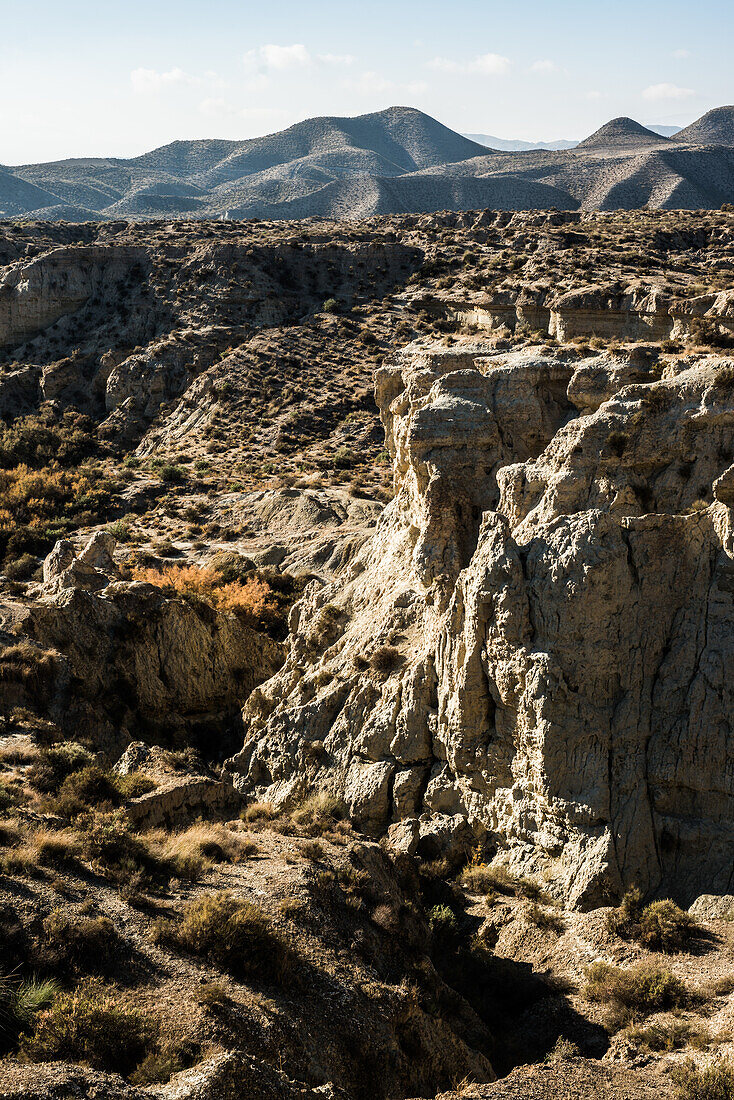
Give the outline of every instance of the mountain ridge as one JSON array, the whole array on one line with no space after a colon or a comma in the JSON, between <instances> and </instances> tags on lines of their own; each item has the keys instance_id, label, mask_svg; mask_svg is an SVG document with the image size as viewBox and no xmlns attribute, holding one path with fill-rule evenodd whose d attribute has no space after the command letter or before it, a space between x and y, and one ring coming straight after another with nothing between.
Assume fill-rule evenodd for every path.
<instances>
[{"instance_id":1,"label":"mountain ridge","mask_svg":"<svg viewBox=\"0 0 734 1100\"><path fill-rule=\"evenodd\" d=\"M734 107L716 108L671 138L626 117L612 119L580 142L555 150L548 142L523 150L491 148L455 131L414 107L397 106L354 117L330 115L306 119L284 130L243 141L200 139L174 141L133 158L79 158L0 168L0 217L62 220L256 218L277 220L310 217L359 218L378 214L492 207L499 209L610 209L621 203L627 208L680 204L711 209L734 199ZM685 150L687 155L664 157Z\"/></svg>"}]
</instances>

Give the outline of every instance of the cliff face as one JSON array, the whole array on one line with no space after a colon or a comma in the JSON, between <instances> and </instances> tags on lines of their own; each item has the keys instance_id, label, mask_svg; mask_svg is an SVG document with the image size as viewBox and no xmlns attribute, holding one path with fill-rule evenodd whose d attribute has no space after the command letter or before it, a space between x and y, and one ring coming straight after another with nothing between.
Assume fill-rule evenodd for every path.
<instances>
[{"instance_id":1,"label":"cliff face","mask_svg":"<svg viewBox=\"0 0 734 1100\"><path fill-rule=\"evenodd\" d=\"M410 347L377 373L377 395L395 474L396 494L366 545L338 583L310 588L296 613L290 655L279 673L251 695L245 708L246 744L228 766L241 790L284 804L316 785L333 788L365 828L408 844L463 817L496 858L521 872L542 875L573 905L586 907L613 899L632 883L688 902L704 890L730 890L734 808L732 720L734 553L729 505L734 506L734 361L714 357L684 361L676 376L660 377L653 367L600 357L580 363L530 352L499 354L480 343Z\"/></svg>"}]
</instances>

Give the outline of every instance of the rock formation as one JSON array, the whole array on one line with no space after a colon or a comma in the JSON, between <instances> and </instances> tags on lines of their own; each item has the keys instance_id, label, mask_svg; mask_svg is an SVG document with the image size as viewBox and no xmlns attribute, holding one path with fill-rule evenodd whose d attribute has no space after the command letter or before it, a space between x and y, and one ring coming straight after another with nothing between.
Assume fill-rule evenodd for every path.
<instances>
[{"instance_id":1,"label":"rock formation","mask_svg":"<svg viewBox=\"0 0 734 1100\"><path fill-rule=\"evenodd\" d=\"M78 557L71 542L61 540L44 562L44 582L16 625L16 631L54 655L54 673L45 689L46 712L71 734L87 736L113 757L124 749L135 733L163 737L184 731L195 737L235 716L243 699L256 685L275 672L283 660L283 647L267 636L242 625L234 613L217 610L202 601L180 599L151 584L121 581L113 558L114 540L107 532L97 532Z\"/></svg>"},{"instance_id":2,"label":"rock formation","mask_svg":"<svg viewBox=\"0 0 734 1100\"><path fill-rule=\"evenodd\" d=\"M616 898L633 883L688 903L704 891L731 891L733 824L732 691L734 656L730 635L734 570L730 507L734 502L734 361L712 357L680 361L676 373L602 356L586 361L531 351L503 354L478 342L445 347L415 345L396 355L377 375L376 392L394 469L396 491L373 535L338 581L312 585L293 614L291 652L280 673L253 693L245 707L246 743L228 766L241 791L287 805L310 788L328 786L346 801L354 818L376 835L388 830L408 849L459 815L470 824L476 841L517 872L541 875L574 906L589 907Z\"/></svg>"}]
</instances>

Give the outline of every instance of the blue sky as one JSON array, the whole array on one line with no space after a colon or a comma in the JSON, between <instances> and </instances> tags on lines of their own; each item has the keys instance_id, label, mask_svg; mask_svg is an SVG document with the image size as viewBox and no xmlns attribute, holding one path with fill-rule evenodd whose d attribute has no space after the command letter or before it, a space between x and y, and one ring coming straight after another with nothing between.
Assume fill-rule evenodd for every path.
<instances>
[{"instance_id":1,"label":"blue sky","mask_svg":"<svg viewBox=\"0 0 734 1100\"><path fill-rule=\"evenodd\" d=\"M327 0L246 3L229 0L0 0L0 163L15 164L67 156L131 156L176 139L206 137L244 138L277 130L312 114L360 114L397 103L417 106L456 130L535 140L584 137L609 118L626 113L644 123L686 124L713 106L734 102L734 4L709 0L696 3L618 0L614 3L547 2L497 3L478 0L366 0L362 4Z\"/></svg>"}]
</instances>

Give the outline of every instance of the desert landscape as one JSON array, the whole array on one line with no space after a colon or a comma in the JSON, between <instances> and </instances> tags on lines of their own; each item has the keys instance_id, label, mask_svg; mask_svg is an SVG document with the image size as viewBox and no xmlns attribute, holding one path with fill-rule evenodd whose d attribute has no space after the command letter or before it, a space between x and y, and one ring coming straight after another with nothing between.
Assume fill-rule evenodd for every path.
<instances>
[{"instance_id":1,"label":"desert landscape","mask_svg":"<svg viewBox=\"0 0 734 1100\"><path fill-rule=\"evenodd\" d=\"M734 9L722 3L619 0L612 11L573 3L384 2L244 4L237 0L34 1L0 0L0 934L0 1100L734 1100L734 87L731 80Z\"/></svg>"},{"instance_id":2,"label":"desert landscape","mask_svg":"<svg viewBox=\"0 0 734 1100\"><path fill-rule=\"evenodd\" d=\"M452 210L332 220L6 220L0 224L0 971L2 1100L90 1097L219 1100L604 1097L728 1098L734 1083L732 640L734 464L734 211L724 210Z\"/></svg>"}]
</instances>

